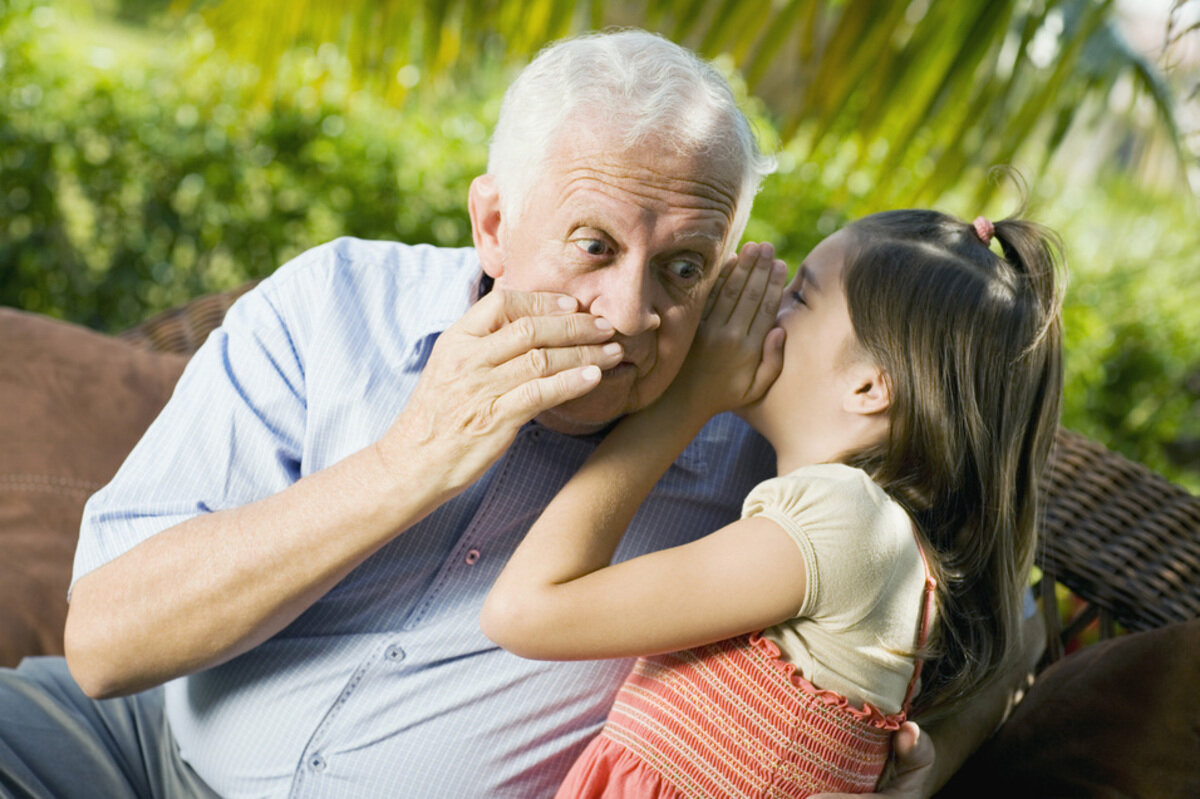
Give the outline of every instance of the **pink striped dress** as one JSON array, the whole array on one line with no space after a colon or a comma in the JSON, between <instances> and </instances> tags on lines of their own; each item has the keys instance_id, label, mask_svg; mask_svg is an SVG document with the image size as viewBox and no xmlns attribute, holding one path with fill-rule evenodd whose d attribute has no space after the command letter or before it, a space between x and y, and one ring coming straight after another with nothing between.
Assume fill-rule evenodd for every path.
<instances>
[{"instance_id":1,"label":"pink striped dress","mask_svg":"<svg viewBox=\"0 0 1200 799\"><path fill-rule=\"evenodd\" d=\"M764 797L791 799L825 791L865 793L873 790L889 756L892 734L905 719L921 669L918 660L900 713L886 715L869 704L857 709L836 692L819 689L798 673L794 665L782 659L775 643L755 633L680 652L639 659L619 692L602 731L581 754L556 795L557 799L675 797ZM918 647L924 646L931 618L934 583L926 565L926 581Z\"/></svg>"}]
</instances>

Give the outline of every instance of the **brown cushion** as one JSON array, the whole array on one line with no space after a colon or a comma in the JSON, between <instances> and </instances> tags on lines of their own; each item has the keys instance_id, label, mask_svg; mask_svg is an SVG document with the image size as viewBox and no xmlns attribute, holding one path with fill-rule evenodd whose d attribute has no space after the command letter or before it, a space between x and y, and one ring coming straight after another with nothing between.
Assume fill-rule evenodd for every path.
<instances>
[{"instance_id":1,"label":"brown cushion","mask_svg":"<svg viewBox=\"0 0 1200 799\"><path fill-rule=\"evenodd\" d=\"M169 396L187 358L147 351L79 326L12 309L0 308L0 537L0 665L15 665L25 655L61 653L67 591L83 505L88 496L108 481Z\"/></svg>"},{"instance_id":2,"label":"brown cushion","mask_svg":"<svg viewBox=\"0 0 1200 799\"><path fill-rule=\"evenodd\" d=\"M1200 798L1200 623L1199 619L1093 644L1060 661L1039 675L1029 692L1000 730L960 771L938 797L1075 797L1169 799Z\"/></svg>"}]
</instances>

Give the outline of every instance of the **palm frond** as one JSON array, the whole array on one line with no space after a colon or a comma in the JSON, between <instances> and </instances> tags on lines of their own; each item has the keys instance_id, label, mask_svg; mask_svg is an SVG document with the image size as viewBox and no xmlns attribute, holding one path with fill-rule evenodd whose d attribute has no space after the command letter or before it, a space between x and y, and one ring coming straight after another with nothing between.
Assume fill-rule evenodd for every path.
<instances>
[{"instance_id":1,"label":"palm frond","mask_svg":"<svg viewBox=\"0 0 1200 799\"><path fill-rule=\"evenodd\" d=\"M1106 96L1120 75L1127 76L1154 107L1159 132L1182 162L1187 159L1170 88L1157 68L1126 45L1110 23L1114 15L1112 0L989 0L919 4L862 0L667 0L657 3L545 0L347 0L337 5L309 0L203 0L196 4L226 50L255 63L268 82L281 58L298 46L335 45L359 83L373 86L395 103L404 102L418 73L424 86L485 63L526 59L548 42L588 28L636 24L662 33L710 58L727 54L744 74L749 90L765 101L783 141L800 141L806 157L840 165L843 172L867 177L871 204L932 202L969 172L1012 161L1027 143L1038 142L1043 166L1082 118L1079 109ZM1035 64L1030 55L1035 38L1060 19L1063 27L1052 63ZM834 200L853 204L858 193L847 185ZM983 181L975 199L982 204L992 189ZM1168 38L1180 32L1181 24L1163 34ZM1176 0L1175 11L1192 0Z\"/></svg>"}]
</instances>

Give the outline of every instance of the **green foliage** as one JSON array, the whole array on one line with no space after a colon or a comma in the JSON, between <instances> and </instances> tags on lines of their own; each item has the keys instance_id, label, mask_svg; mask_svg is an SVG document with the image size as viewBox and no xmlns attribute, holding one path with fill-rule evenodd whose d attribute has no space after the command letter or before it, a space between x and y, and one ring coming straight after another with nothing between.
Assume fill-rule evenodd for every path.
<instances>
[{"instance_id":1,"label":"green foliage","mask_svg":"<svg viewBox=\"0 0 1200 799\"><path fill-rule=\"evenodd\" d=\"M1181 482L1195 492L1200 491L1200 325L1200 227L1193 198L1153 193L1114 176L1097 186L1064 188L1046 208L1043 218L1065 236L1072 275L1064 310L1067 358L1064 423Z\"/></svg>"},{"instance_id":2,"label":"green foliage","mask_svg":"<svg viewBox=\"0 0 1200 799\"><path fill-rule=\"evenodd\" d=\"M254 70L217 53L211 33L193 22L184 35L160 42L126 32L73 29L46 6L0 1L0 302L113 331L135 324L156 311L270 272L293 254L340 235L457 245L471 243L465 204L470 179L485 170L487 137L510 74L489 65L458 86L409 98L400 110L355 87L345 61L333 47L294 50L282 61L268 102L262 102ZM1065 423L1200 491L1200 388L1200 229L1192 196L1137 190L1128 178L1113 175L1099 184L1044 180L1035 185L1035 217L1061 231L1073 273L1066 306L1068 348ZM794 266L820 238L879 203L857 171L860 143L849 140L815 160L801 138L779 151L780 172L766 181L746 236L771 241ZM964 179L938 206L965 218L975 213L976 182ZM762 104L746 99L765 140L778 136ZM881 146L869 158L887 158ZM995 217L1007 209L986 208Z\"/></svg>"},{"instance_id":3,"label":"green foliage","mask_svg":"<svg viewBox=\"0 0 1200 799\"><path fill-rule=\"evenodd\" d=\"M846 177L832 197L838 205L931 204L970 174L979 206L988 199L993 185L982 178L993 164L1024 160L1032 149L1052 152L1063 146L1068 132L1106 112L1113 87L1124 81L1148 104L1153 122L1137 131L1140 139L1167 143L1183 161L1172 88L1164 75L1126 44L1113 26L1119 13L1115 0L972 0L963 3L916 0L681 0L651 3L611 0L348 0L337 3L307 3L294 0L192 0L220 37L220 46L260 66L264 84L272 83L275 64L298 45L338 47L352 78L397 101L439 76L474 74L482 54L523 63L546 42L583 30L632 25L656 31L710 58L726 58L746 79L751 92L765 101L785 141L797 140L807 160L842 162Z\"/></svg>"},{"instance_id":4,"label":"green foliage","mask_svg":"<svg viewBox=\"0 0 1200 799\"><path fill-rule=\"evenodd\" d=\"M211 34L197 26L183 39L130 56L71 36L47 6L21 7L12 4L0 20L6 91L0 97L0 217L0 302L112 330L135 324L150 312L266 274L303 249L341 235L465 245L471 242L464 200L470 179L484 171L486 144L503 75L480 73L493 84L457 92L433 109L410 103L400 112L363 93L351 94L329 53L297 52L280 76L271 110L253 104L254 72L213 53Z\"/></svg>"}]
</instances>

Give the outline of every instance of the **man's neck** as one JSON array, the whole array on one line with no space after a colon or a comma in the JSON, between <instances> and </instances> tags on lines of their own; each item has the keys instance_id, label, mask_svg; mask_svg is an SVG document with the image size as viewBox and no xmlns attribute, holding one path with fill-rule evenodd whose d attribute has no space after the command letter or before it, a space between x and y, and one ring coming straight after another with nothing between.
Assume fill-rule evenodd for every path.
<instances>
[{"instance_id":1,"label":"man's neck","mask_svg":"<svg viewBox=\"0 0 1200 799\"><path fill-rule=\"evenodd\" d=\"M561 416L552 409L538 415L534 421L545 428L558 433L575 437L602 439L616 426L620 418L596 424L584 424Z\"/></svg>"}]
</instances>

